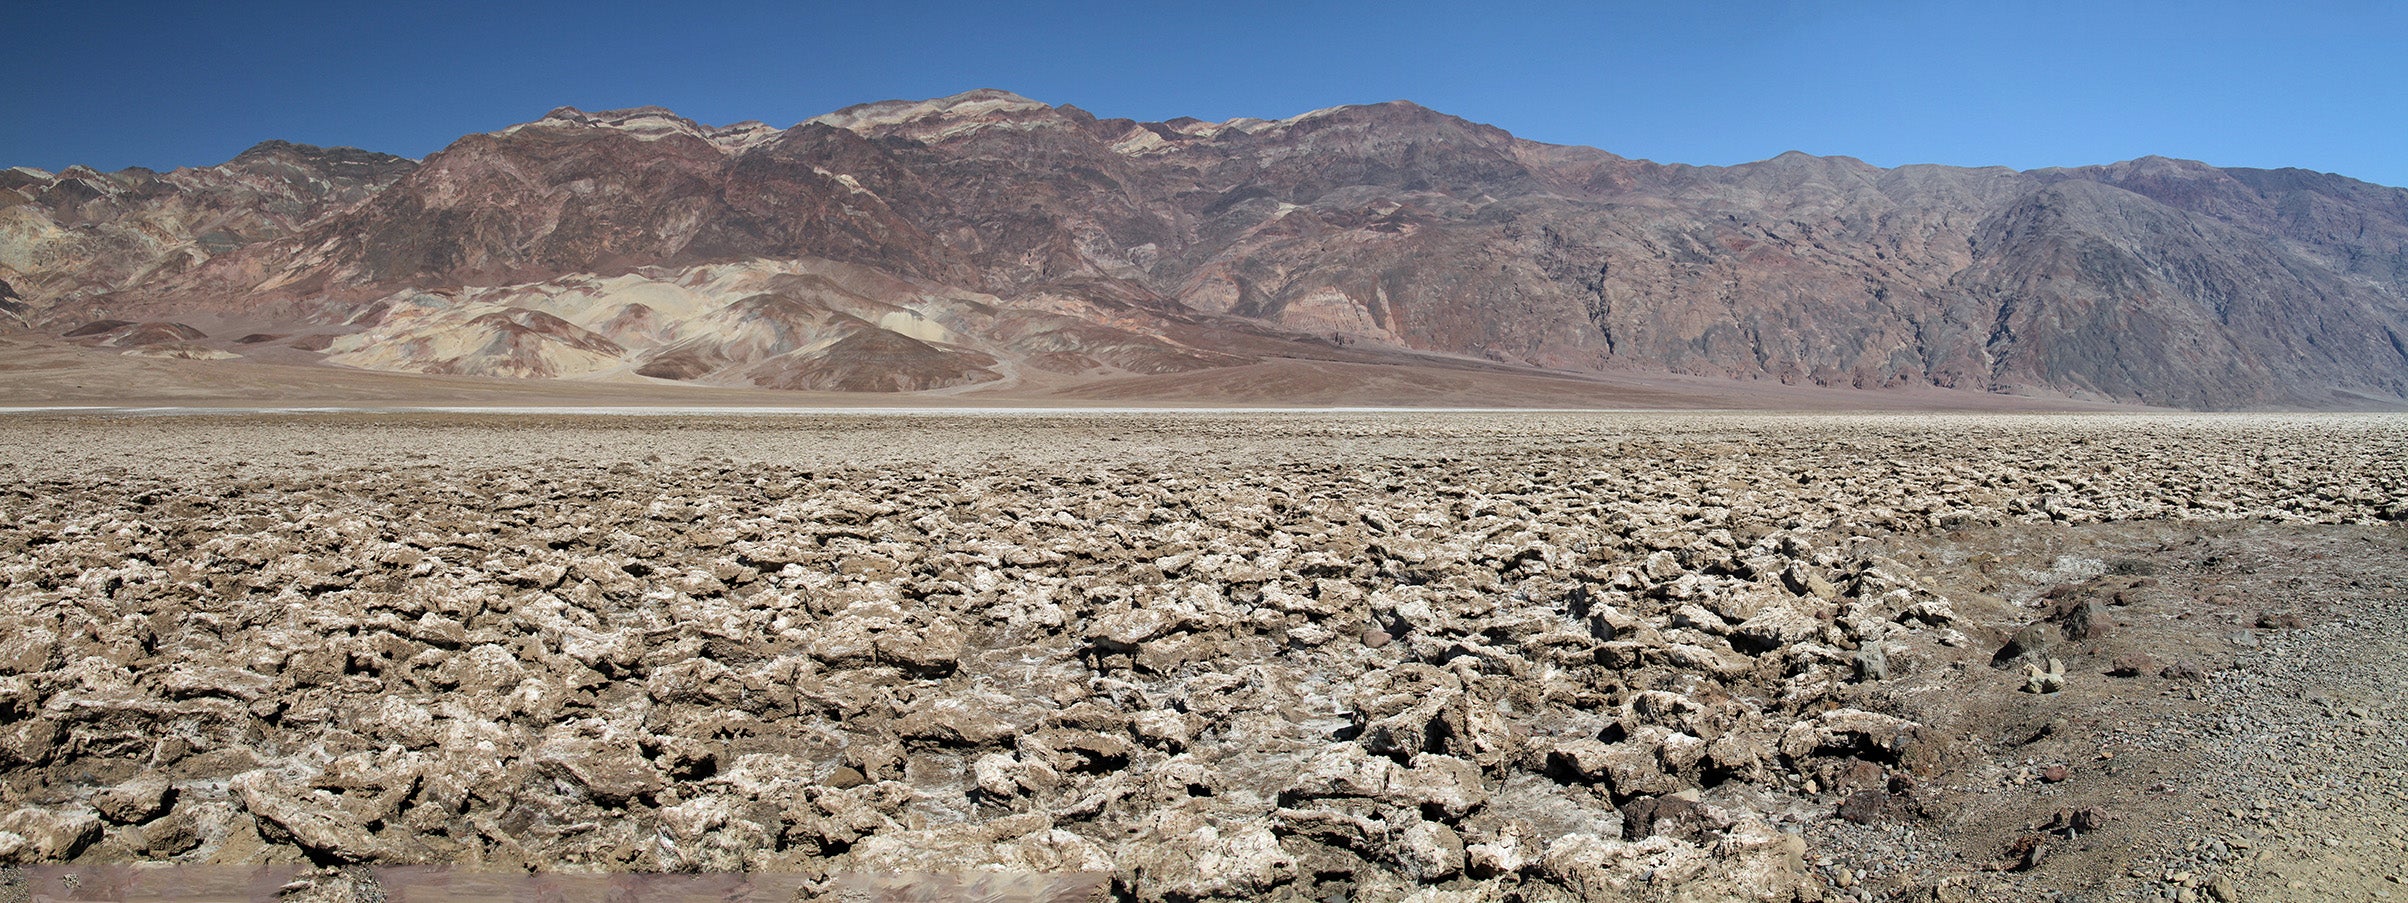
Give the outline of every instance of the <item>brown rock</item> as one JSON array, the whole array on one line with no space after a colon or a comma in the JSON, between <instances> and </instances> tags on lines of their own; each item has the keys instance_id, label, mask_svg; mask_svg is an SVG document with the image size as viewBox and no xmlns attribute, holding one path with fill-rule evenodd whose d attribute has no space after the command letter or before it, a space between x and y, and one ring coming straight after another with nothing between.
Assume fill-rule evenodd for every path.
<instances>
[{"instance_id":1,"label":"brown rock","mask_svg":"<svg viewBox=\"0 0 2408 903\"><path fill-rule=\"evenodd\" d=\"M1710 832L1728 826L1695 801L1680 795L1636 798L1620 807L1626 839L1638 840L1657 835L1695 841Z\"/></svg>"},{"instance_id":2,"label":"brown rock","mask_svg":"<svg viewBox=\"0 0 2408 903\"><path fill-rule=\"evenodd\" d=\"M149 821L168 811L173 802L175 791L165 776L154 772L146 772L125 783L93 795L91 803L101 816L116 824L131 824Z\"/></svg>"},{"instance_id":3,"label":"brown rock","mask_svg":"<svg viewBox=\"0 0 2408 903\"><path fill-rule=\"evenodd\" d=\"M274 842L290 842L321 858L345 862L406 864L423 860L425 851L420 839L406 827L392 825L399 830L376 831L371 826L382 826L386 813L362 801L297 784L264 770L238 775L229 788L258 822L262 837ZM406 794L410 787L395 788Z\"/></svg>"},{"instance_id":4,"label":"brown rock","mask_svg":"<svg viewBox=\"0 0 2408 903\"><path fill-rule=\"evenodd\" d=\"M2047 656L2053 644L2046 629L2036 622L2021 629L1993 655L1992 662L1993 667L2005 667L2018 660L2028 660L2037 661Z\"/></svg>"},{"instance_id":5,"label":"brown rock","mask_svg":"<svg viewBox=\"0 0 2408 903\"><path fill-rule=\"evenodd\" d=\"M2076 642L2089 642L2103 638L2111 632L2112 620L2105 607L2094 601L2084 601L2072 609L2064 618L2063 631L2067 639Z\"/></svg>"},{"instance_id":6,"label":"brown rock","mask_svg":"<svg viewBox=\"0 0 2408 903\"><path fill-rule=\"evenodd\" d=\"M204 841L199 823L191 812L177 811L140 827L142 842L141 851L150 857L163 859L177 856L196 848Z\"/></svg>"},{"instance_id":7,"label":"brown rock","mask_svg":"<svg viewBox=\"0 0 2408 903\"><path fill-rule=\"evenodd\" d=\"M948 697L937 701L900 719L895 726L896 735L904 738L950 746L983 746L1003 740L1017 731L1016 727L980 700L960 697Z\"/></svg>"},{"instance_id":8,"label":"brown rock","mask_svg":"<svg viewBox=\"0 0 2408 903\"><path fill-rule=\"evenodd\" d=\"M1105 614L1093 621L1088 633L1090 639L1099 643L1124 648L1134 647L1165 632L1173 627L1171 619L1161 610L1150 608L1139 608Z\"/></svg>"},{"instance_id":9,"label":"brown rock","mask_svg":"<svg viewBox=\"0 0 2408 903\"><path fill-rule=\"evenodd\" d=\"M1461 819L1486 804L1490 797L1479 767L1468 761L1447 755L1426 753L1412 758L1409 768L1391 768L1387 773L1387 785L1378 797L1402 808L1429 813L1451 821Z\"/></svg>"},{"instance_id":10,"label":"brown rock","mask_svg":"<svg viewBox=\"0 0 2408 903\"><path fill-rule=\"evenodd\" d=\"M848 765L841 765L832 771L824 782L825 786L841 790L854 788L869 783L868 779L860 770Z\"/></svg>"},{"instance_id":11,"label":"brown rock","mask_svg":"<svg viewBox=\"0 0 2408 903\"><path fill-rule=\"evenodd\" d=\"M633 743L573 738L556 738L540 744L528 757L540 769L566 779L585 791L595 803L608 807L622 806L634 798L655 792L664 786L663 776Z\"/></svg>"},{"instance_id":12,"label":"brown rock","mask_svg":"<svg viewBox=\"0 0 2408 903\"><path fill-rule=\"evenodd\" d=\"M2023 871L2035 868L2045 860L2047 853L2048 835L2035 833L2022 836L2009 844L2004 859L2004 867L2010 870Z\"/></svg>"},{"instance_id":13,"label":"brown rock","mask_svg":"<svg viewBox=\"0 0 2408 903\"><path fill-rule=\"evenodd\" d=\"M1441 823L1416 820L1402 832L1397 845L1397 858L1406 875L1424 883L1443 881L1462 871L1465 864L1465 845L1455 830Z\"/></svg>"},{"instance_id":14,"label":"brown rock","mask_svg":"<svg viewBox=\"0 0 2408 903\"><path fill-rule=\"evenodd\" d=\"M1886 786L1885 770L1879 765L1862 759L1845 759L1842 766L1829 772L1824 784L1829 789L1840 792L1850 792L1862 789L1877 789Z\"/></svg>"},{"instance_id":15,"label":"brown rock","mask_svg":"<svg viewBox=\"0 0 2408 903\"><path fill-rule=\"evenodd\" d=\"M59 639L55 631L43 626L18 622L0 622L0 644L0 674L27 674L48 670L56 656Z\"/></svg>"},{"instance_id":16,"label":"brown rock","mask_svg":"<svg viewBox=\"0 0 2408 903\"><path fill-rule=\"evenodd\" d=\"M962 630L950 620L940 619L923 627L894 629L880 632L875 641L878 658L920 676L941 676L952 673L957 666L966 644L966 637Z\"/></svg>"},{"instance_id":17,"label":"brown rock","mask_svg":"<svg viewBox=\"0 0 2408 903\"><path fill-rule=\"evenodd\" d=\"M2089 833L2098 830L2110 820L2110 815L2105 809L2098 807L2085 807L2078 809L2062 809L2054 813L2050 821L2038 829L2045 831L2063 833Z\"/></svg>"},{"instance_id":18,"label":"brown rock","mask_svg":"<svg viewBox=\"0 0 2408 903\"><path fill-rule=\"evenodd\" d=\"M0 837L14 835L21 839L11 860L15 864L44 864L70 860L101 837L102 820L87 812L25 807L0 818Z\"/></svg>"},{"instance_id":19,"label":"brown rock","mask_svg":"<svg viewBox=\"0 0 2408 903\"><path fill-rule=\"evenodd\" d=\"M1637 743L1626 742L1610 744L1591 739L1559 743L1550 755L1550 766L1560 772L1585 780L1605 784L1616 798L1625 798L1673 793L1685 788L1688 784L1680 778L1666 772L1654 752Z\"/></svg>"}]
</instances>

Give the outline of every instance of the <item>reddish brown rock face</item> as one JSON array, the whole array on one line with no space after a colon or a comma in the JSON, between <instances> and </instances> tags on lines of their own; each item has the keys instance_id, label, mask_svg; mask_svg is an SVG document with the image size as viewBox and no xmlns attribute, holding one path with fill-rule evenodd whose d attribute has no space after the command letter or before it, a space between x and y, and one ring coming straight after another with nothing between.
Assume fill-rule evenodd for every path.
<instances>
[{"instance_id":1,"label":"reddish brown rock face","mask_svg":"<svg viewBox=\"0 0 2408 903\"><path fill-rule=\"evenodd\" d=\"M502 132L469 136L423 161L271 143L209 170L0 174L0 314L57 333L104 317L139 322L242 320L242 330L303 334L293 321L358 330L355 311L402 294L537 284L554 288L477 302L554 313L620 346L619 357L577 365L714 384L862 384L933 388L1019 374L1174 373L1278 356L1379 358L1425 352L1580 372L1650 371L1862 389L1935 387L2198 407L2398 401L2408 390L2408 191L2295 170L2230 170L2159 158L2071 170L1878 166L1796 153L1733 168L1664 165L1529 141L1404 102L1328 109L1277 121L1135 123L980 90L933 101L865 104L782 130L754 123L711 129L654 108L596 113L565 109ZM940 353L913 356L894 377L788 379L696 321L751 294L711 295L701 310L635 310L606 326L562 311L559 282L644 272L666 283L705 281L698 266L813 267L853 267L856 295L949 326L944 337L894 330L853 306L833 309ZM352 348L351 367L543 375L524 362L446 364L406 351ZM862 332L861 348L896 361L896 340ZM466 340L398 333L379 342Z\"/></svg>"},{"instance_id":2,"label":"reddish brown rock face","mask_svg":"<svg viewBox=\"0 0 2408 903\"><path fill-rule=\"evenodd\" d=\"M323 148L268 140L220 166L160 173L137 168L106 174L76 166L53 176L22 168L0 171L0 311L36 308L79 299L101 297L178 275L220 254L286 236L372 196L416 165L405 158L349 148Z\"/></svg>"}]
</instances>

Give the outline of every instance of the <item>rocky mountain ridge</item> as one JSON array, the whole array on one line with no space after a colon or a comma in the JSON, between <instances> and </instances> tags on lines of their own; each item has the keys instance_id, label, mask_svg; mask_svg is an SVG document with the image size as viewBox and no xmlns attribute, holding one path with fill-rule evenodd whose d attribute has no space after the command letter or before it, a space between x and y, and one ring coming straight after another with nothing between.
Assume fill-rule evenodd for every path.
<instances>
[{"instance_id":1,"label":"rocky mountain ridge","mask_svg":"<svg viewBox=\"0 0 2408 903\"><path fill-rule=\"evenodd\" d=\"M1654 372L1857 388L1943 388L2190 407L2395 405L2408 398L2408 191L2298 170L2224 169L2161 157L2064 170L1898 166L1794 153L1730 168L1668 165L1531 141L1405 102L1329 108L1279 120L1133 122L986 89L934 100L866 103L782 129L751 122L712 128L655 108L590 113L568 108L499 132L470 135L422 161L272 142L208 170L0 172L0 315L57 335L103 321L188 324L204 337L134 345L128 353L318 356L334 365L403 371L851 390L1000 392L1296 357L1420 365L1460 360L1579 373Z\"/></svg>"}]
</instances>

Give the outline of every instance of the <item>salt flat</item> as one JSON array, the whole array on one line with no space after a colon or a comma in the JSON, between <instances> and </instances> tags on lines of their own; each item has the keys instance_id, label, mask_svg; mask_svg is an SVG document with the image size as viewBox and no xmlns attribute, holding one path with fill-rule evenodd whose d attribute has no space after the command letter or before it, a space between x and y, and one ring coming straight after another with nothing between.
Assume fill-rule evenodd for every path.
<instances>
[{"instance_id":1,"label":"salt flat","mask_svg":"<svg viewBox=\"0 0 2408 903\"><path fill-rule=\"evenodd\" d=\"M972 411L619 414L515 410L163 414L22 411L0 418L0 780L8 856L57 864L24 876L53 891L78 870L141 862L291 868L303 898L497 873L754 872L784 900L885 876L925 891L993 872L1026 897L1481 899L2011 897L2233 887L2257 900L2378 892L2398 873L2401 723L2384 712L2408 606L2408 418L2394 415L1825 415L1450 411ZM172 873L114 872L129 899Z\"/></svg>"}]
</instances>

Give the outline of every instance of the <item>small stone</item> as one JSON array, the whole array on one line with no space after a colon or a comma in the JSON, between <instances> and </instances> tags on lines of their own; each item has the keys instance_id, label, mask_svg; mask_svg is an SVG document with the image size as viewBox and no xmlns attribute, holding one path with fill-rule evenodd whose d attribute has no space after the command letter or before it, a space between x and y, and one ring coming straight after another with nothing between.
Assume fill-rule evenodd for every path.
<instances>
[{"instance_id":1,"label":"small stone","mask_svg":"<svg viewBox=\"0 0 2408 903\"><path fill-rule=\"evenodd\" d=\"M2045 669L2041 664L2029 662L2025 664L2026 676L2024 692L2037 694L2052 694L2062 691L2066 685L2064 664L2053 656L2045 659Z\"/></svg>"},{"instance_id":2,"label":"small stone","mask_svg":"<svg viewBox=\"0 0 2408 903\"><path fill-rule=\"evenodd\" d=\"M1018 728L993 712L992 708L962 697L942 698L909 714L895 723L895 732L908 739L922 740L949 746L984 746L1004 740L1016 732Z\"/></svg>"},{"instance_id":3,"label":"small stone","mask_svg":"<svg viewBox=\"0 0 2408 903\"><path fill-rule=\"evenodd\" d=\"M1366 647L1376 649L1385 647L1392 641L1392 637L1384 631L1376 628L1364 630L1361 636L1361 641Z\"/></svg>"},{"instance_id":4,"label":"small stone","mask_svg":"<svg viewBox=\"0 0 2408 903\"><path fill-rule=\"evenodd\" d=\"M2129 653L2115 657L2108 672L2109 676L2122 677L2137 677L2157 672L2161 666L2155 659L2144 653Z\"/></svg>"},{"instance_id":5,"label":"small stone","mask_svg":"<svg viewBox=\"0 0 2408 903\"><path fill-rule=\"evenodd\" d=\"M2006 868L2017 871L2027 871L2040 865L2046 857L2047 835L2034 833L2022 836L2008 846L2006 860Z\"/></svg>"},{"instance_id":6,"label":"small stone","mask_svg":"<svg viewBox=\"0 0 2408 903\"><path fill-rule=\"evenodd\" d=\"M2300 629L2305 627L2304 621L2298 614L2289 612L2261 612L2255 624L2262 629Z\"/></svg>"},{"instance_id":7,"label":"small stone","mask_svg":"<svg viewBox=\"0 0 2408 903\"><path fill-rule=\"evenodd\" d=\"M886 631L880 634L875 642L879 659L901 666L908 671L921 676L942 676L950 674L958 665L967 640L960 628L948 620L938 619L932 623L916 629Z\"/></svg>"},{"instance_id":8,"label":"small stone","mask_svg":"<svg viewBox=\"0 0 2408 903\"><path fill-rule=\"evenodd\" d=\"M825 786L839 790L855 788L870 782L860 770L848 765L841 765L832 771L824 782Z\"/></svg>"},{"instance_id":9,"label":"small stone","mask_svg":"<svg viewBox=\"0 0 2408 903\"><path fill-rule=\"evenodd\" d=\"M2080 809L2075 812L2071 820L2072 827L2077 831L2086 833L2096 831L2110 820L2109 812L2103 808L2094 806Z\"/></svg>"},{"instance_id":10,"label":"small stone","mask_svg":"<svg viewBox=\"0 0 2408 903\"><path fill-rule=\"evenodd\" d=\"M2042 770L2041 777L2044 782L2051 783L2057 783L2066 780L2069 775L2069 769L2067 765L2058 764L2048 766Z\"/></svg>"}]
</instances>

